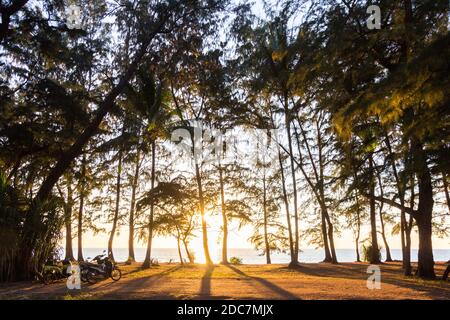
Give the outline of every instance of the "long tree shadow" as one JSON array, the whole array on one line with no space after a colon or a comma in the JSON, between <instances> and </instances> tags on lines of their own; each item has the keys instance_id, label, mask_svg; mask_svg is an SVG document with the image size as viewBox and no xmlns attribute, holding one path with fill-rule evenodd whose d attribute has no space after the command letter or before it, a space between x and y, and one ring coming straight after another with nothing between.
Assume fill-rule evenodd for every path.
<instances>
[{"instance_id":1,"label":"long tree shadow","mask_svg":"<svg viewBox=\"0 0 450 320\"><path fill-rule=\"evenodd\" d=\"M444 281L440 280L434 280L426 281L413 277L406 277L402 275L402 270L389 263L383 263L379 265L381 269L381 282L401 287L428 294L433 299L450 299L450 285ZM355 269L355 265L350 263L341 263L337 265L332 265L320 264L320 268L313 264L302 264L302 268L291 271L307 275L319 277L339 278L344 279L366 281L369 275L367 271L369 264L360 264ZM439 277L441 272L440 268L436 268L436 272ZM283 270L288 268L279 268Z\"/></svg>"},{"instance_id":2,"label":"long tree shadow","mask_svg":"<svg viewBox=\"0 0 450 320\"><path fill-rule=\"evenodd\" d=\"M201 286L200 290L199 295L203 297L210 297L211 295L211 280L212 274L215 268L215 266L213 265L211 266L207 266L204 274L201 280Z\"/></svg>"},{"instance_id":3,"label":"long tree shadow","mask_svg":"<svg viewBox=\"0 0 450 320\"><path fill-rule=\"evenodd\" d=\"M94 285L90 287L95 290L99 289L103 289L109 287L114 287L118 291L126 287L130 289L137 290L145 287L168 275L169 274L174 272L182 268L184 266L175 266L173 267L158 273L149 275L144 277L138 277L134 279L128 279L124 278L124 279L117 282L109 282L101 283L98 285ZM126 274L129 275L134 272ZM143 271L142 269L138 271Z\"/></svg>"},{"instance_id":4,"label":"long tree shadow","mask_svg":"<svg viewBox=\"0 0 450 320\"><path fill-rule=\"evenodd\" d=\"M301 300L301 298L282 288L267 280L263 278L251 276L248 275L242 271L235 267L230 265L226 265L226 266L239 275L245 278L257 281L259 283L277 294L281 296L285 299L296 300Z\"/></svg>"}]
</instances>

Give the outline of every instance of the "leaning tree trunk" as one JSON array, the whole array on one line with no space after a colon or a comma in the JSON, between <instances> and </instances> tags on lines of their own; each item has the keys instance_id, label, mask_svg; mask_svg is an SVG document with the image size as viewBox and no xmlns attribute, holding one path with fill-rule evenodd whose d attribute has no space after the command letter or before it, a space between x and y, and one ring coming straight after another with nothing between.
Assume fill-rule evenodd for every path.
<instances>
[{"instance_id":1,"label":"leaning tree trunk","mask_svg":"<svg viewBox=\"0 0 450 320\"><path fill-rule=\"evenodd\" d=\"M228 222L225 204L224 185L223 174L221 164L220 166L220 162L218 167L219 173L219 181L220 185L221 201L221 206L223 225L223 233L222 254L222 259L221 263L224 264L228 264L228 257L227 252L228 244L227 246L228 234Z\"/></svg>"},{"instance_id":2,"label":"leaning tree trunk","mask_svg":"<svg viewBox=\"0 0 450 320\"><path fill-rule=\"evenodd\" d=\"M135 170L131 187L132 187L132 191L130 204L129 223L129 229L128 252L128 256L127 263L135 262L134 243L134 228L135 214L136 196L136 192L137 188L140 169L140 150L138 146L136 157Z\"/></svg>"},{"instance_id":3,"label":"leaning tree trunk","mask_svg":"<svg viewBox=\"0 0 450 320\"><path fill-rule=\"evenodd\" d=\"M371 236L371 244L372 246L371 255L369 258L371 264L377 264L381 263L379 255L379 249L377 237L376 217L375 194L374 168L373 157L371 154L369 157L369 164L370 180L369 184L370 200L369 198L370 206L370 214Z\"/></svg>"},{"instance_id":4,"label":"leaning tree trunk","mask_svg":"<svg viewBox=\"0 0 450 320\"><path fill-rule=\"evenodd\" d=\"M448 265L443 275L442 280L447 280L450 273L450 262L449 260Z\"/></svg>"},{"instance_id":5,"label":"leaning tree trunk","mask_svg":"<svg viewBox=\"0 0 450 320\"><path fill-rule=\"evenodd\" d=\"M65 206L64 215L65 228L66 232L65 243L65 256L64 261L71 261L75 260L73 255L72 236L72 218L73 196L73 192L71 184L73 179L68 179L67 184L67 202Z\"/></svg>"},{"instance_id":6,"label":"leaning tree trunk","mask_svg":"<svg viewBox=\"0 0 450 320\"><path fill-rule=\"evenodd\" d=\"M177 246L180 262L181 265L184 265L184 263L181 250L180 239L180 233L178 229L177 230Z\"/></svg>"},{"instance_id":7,"label":"leaning tree trunk","mask_svg":"<svg viewBox=\"0 0 450 320\"><path fill-rule=\"evenodd\" d=\"M117 172L116 191L116 195L115 208L113 220L113 223L108 243L108 256L113 260L114 260L113 249L113 242L117 227L118 220L119 216L120 202L121 184L122 162L122 149L119 150L118 168Z\"/></svg>"},{"instance_id":8,"label":"leaning tree trunk","mask_svg":"<svg viewBox=\"0 0 450 320\"><path fill-rule=\"evenodd\" d=\"M152 244L153 232L154 210L154 206L153 201L150 205L150 211L148 229L148 236L146 254L142 267L145 268L149 268L151 265L151 256ZM156 162L155 164L156 158L156 142L152 141L151 147L152 153L151 158L152 156L151 175L151 190L153 190L155 186L155 168Z\"/></svg>"},{"instance_id":9,"label":"leaning tree trunk","mask_svg":"<svg viewBox=\"0 0 450 320\"><path fill-rule=\"evenodd\" d=\"M386 262L390 262L394 261L392 259L390 248L387 241L385 233L385 228L383 216L383 215L380 209L380 215L381 229L381 233L383 241L385 246L386 254Z\"/></svg>"},{"instance_id":10,"label":"leaning tree trunk","mask_svg":"<svg viewBox=\"0 0 450 320\"><path fill-rule=\"evenodd\" d=\"M194 258L189 250L187 241L184 239L183 238L183 243L187 257L188 257L190 263L193 264L195 262L194 259Z\"/></svg>"}]
</instances>

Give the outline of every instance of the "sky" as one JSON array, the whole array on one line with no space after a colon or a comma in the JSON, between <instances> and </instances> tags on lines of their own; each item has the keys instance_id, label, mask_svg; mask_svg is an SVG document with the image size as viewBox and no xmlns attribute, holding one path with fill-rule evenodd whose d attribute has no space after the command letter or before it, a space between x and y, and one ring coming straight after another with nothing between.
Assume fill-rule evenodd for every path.
<instances>
[{"instance_id":1,"label":"sky","mask_svg":"<svg viewBox=\"0 0 450 320\"><path fill-rule=\"evenodd\" d=\"M236 223L231 223L229 233L228 243L230 248L253 248L252 244L247 240L253 232L251 226L244 227L239 230ZM221 239L220 226L221 218L218 214L212 217L208 215L207 220L209 227L208 231L210 251L217 252L221 246ZM85 248L106 248L109 235L105 233L94 235L90 231L82 236ZM355 246L353 233L349 230L343 230L340 237L335 237L335 244L337 249L353 249ZM176 248L177 244L175 238L169 237L158 237L154 238L153 247L158 248ZM128 227L122 225L119 235L115 237L114 244L114 248L127 248L128 242ZM434 235L433 242L434 249L450 249L450 238L441 239ZM390 236L390 228L387 228L388 233L387 240L391 249L401 249L400 235ZM202 251L202 241L201 234L197 233L195 238L191 242L191 247L196 251ZM418 249L418 239L416 231L413 231L412 238L412 249ZM367 238L370 231L368 226L362 226L361 240ZM306 241L301 241L301 249L314 248L316 247L307 244ZM146 248L146 243L135 241L135 248ZM380 245L383 247L381 236L379 236ZM110 225L105 225L109 231ZM76 239L74 239L74 244L76 247Z\"/></svg>"}]
</instances>

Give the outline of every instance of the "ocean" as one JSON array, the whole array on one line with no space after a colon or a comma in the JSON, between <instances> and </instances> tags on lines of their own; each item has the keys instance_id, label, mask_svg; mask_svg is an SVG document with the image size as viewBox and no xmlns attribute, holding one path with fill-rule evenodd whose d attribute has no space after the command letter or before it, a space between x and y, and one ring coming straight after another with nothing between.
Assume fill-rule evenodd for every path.
<instances>
[{"instance_id":1,"label":"ocean","mask_svg":"<svg viewBox=\"0 0 450 320\"><path fill-rule=\"evenodd\" d=\"M228 251L228 257L236 257L241 258L244 264L266 264L266 258L259 251L249 248L230 248ZM158 262L179 262L178 252L176 248L154 248L152 251L152 257L158 260ZM321 262L324 257L323 250L305 249L299 255L300 262L311 263ZM337 249L336 252L339 262L354 262L356 259L356 254L354 249ZM434 261L448 261L450 258L450 249L434 249ZM271 253L272 263L279 264L289 263L290 259L289 254L279 253ZM113 251L116 261L120 262L125 261L128 257L128 248L115 248ZM85 259L89 257L91 258L103 252L104 248L83 248L83 254ZM135 248L135 253L136 261L141 262L145 259L146 248ZM401 249L391 249L391 255L394 260L402 260ZM221 256L220 252L214 253L212 251L211 255L214 262L219 262ZM204 258L199 251L196 255L196 262L200 263L204 262ZM411 256L412 261L417 261L417 249L412 249ZM77 249L74 247L74 254L76 259ZM187 259L184 251L182 251L183 257ZM60 256L64 257L64 251L62 251ZM384 261L385 255L384 250L382 254Z\"/></svg>"}]
</instances>

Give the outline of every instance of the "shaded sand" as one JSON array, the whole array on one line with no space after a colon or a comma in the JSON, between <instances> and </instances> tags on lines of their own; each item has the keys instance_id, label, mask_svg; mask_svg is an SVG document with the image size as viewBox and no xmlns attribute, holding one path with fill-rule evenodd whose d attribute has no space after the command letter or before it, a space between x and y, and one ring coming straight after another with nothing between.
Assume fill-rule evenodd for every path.
<instances>
[{"instance_id":1,"label":"shaded sand","mask_svg":"<svg viewBox=\"0 0 450 320\"><path fill-rule=\"evenodd\" d=\"M145 270L140 269L140 263L129 266L122 265L123 277L118 283L108 279L93 285L82 284L82 290L77 292L68 290L64 281L48 285L26 282L0 285L0 299L450 299L450 281L426 281L416 278L403 276L400 262L381 264L382 281L381 290L368 290L366 284L368 275L366 272L368 265L363 263L343 263L338 265L324 264L302 264L298 270L290 270L284 265L253 265L231 266L217 265L209 269L202 265L190 265L164 264ZM437 264L436 271L438 276L442 276L445 268L444 264Z\"/></svg>"}]
</instances>

